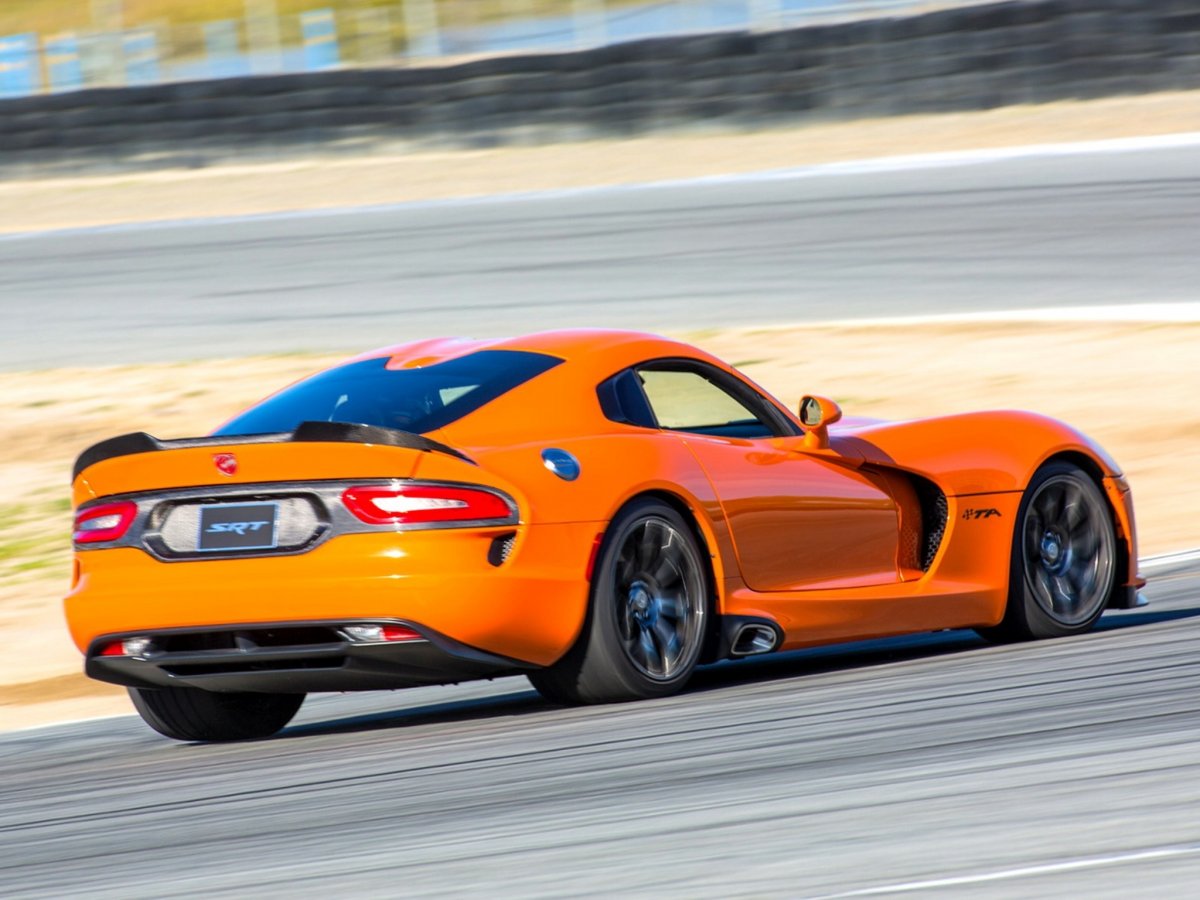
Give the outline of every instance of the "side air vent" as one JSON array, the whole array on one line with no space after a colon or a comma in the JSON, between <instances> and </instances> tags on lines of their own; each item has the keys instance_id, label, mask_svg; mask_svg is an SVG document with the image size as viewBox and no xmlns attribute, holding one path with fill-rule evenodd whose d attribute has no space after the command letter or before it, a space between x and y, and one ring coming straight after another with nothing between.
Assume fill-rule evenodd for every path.
<instances>
[{"instance_id":1,"label":"side air vent","mask_svg":"<svg viewBox=\"0 0 1200 900\"><path fill-rule=\"evenodd\" d=\"M507 561L512 551L516 535L514 531L496 536L492 541L488 553L488 562L492 565L498 567Z\"/></svg>"},{"instance_id":2,"label":"side air vent","mask_svg":"<svg viewBox=\"0 0 1200 900\"><path fill-rule=\"evenodd\" d=\"M923 526L923 534L920 549L920 566L923 571L928 571L941 545L945 533L948 515L948 506L945 494L934 483L921 479L913 479L921 507L921 518Z\"/></svg>"}]
</instances>

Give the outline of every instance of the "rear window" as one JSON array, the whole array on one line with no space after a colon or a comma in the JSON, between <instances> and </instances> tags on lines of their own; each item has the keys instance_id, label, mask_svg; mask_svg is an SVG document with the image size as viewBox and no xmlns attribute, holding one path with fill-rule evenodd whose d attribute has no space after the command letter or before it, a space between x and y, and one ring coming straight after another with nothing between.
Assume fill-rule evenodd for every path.
<instances>
[{"instance_id":1,"label":"rear window","mask_svg":"<svg viewBox=\"0 0 1200 900\"><path fill-rule=\"evenodd\" d=\"M389 370L387 357L364 360L328 370L297 383L234 418L216 432L217 436L291 432L304 421L327 421L369 425L423 434L451 423L562 362L559 358L527 351L485 350L425 367Z\"/></svg>"}]
</instances>

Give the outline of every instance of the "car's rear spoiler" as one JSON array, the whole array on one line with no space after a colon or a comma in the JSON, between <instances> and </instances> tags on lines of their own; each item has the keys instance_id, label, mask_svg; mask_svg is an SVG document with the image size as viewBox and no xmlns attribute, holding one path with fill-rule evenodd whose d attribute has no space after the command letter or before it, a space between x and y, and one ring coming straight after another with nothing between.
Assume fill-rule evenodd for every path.
<instances>
[{"instance_id":1,"label":"car's rear spoiler","mask_svg":"<svg viewBox=\"0 0 1200 900\"><path fill-rule=\"evenodd\" d=\"M454 448L415 433L369 425L321 421L305 421L292 432L246 435L219 435L169 440L162 440L144 432L131 433L104 440L84 450L74 462L72 481L89 467L104 460L134 454L188 448L288 442L309 443L357 443L381 445L448 454L472 464L473 460Z\"/></svg>"}]
</instances>

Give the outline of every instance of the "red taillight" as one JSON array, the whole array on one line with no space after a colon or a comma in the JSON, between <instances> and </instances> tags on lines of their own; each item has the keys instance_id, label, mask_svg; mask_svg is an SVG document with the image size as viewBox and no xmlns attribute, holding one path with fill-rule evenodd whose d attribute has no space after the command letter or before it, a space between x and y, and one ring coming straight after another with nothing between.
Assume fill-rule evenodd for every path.
<instances>
[{"instance_id":1,"label":"red taillight","mask_svg":"<svg viewBox=\"0 0 1200 900\"><path fill-rule=\"evenodd\" d=\"M155 649L153 639L147 636L134 636L113 641L103 646L96 655L102 657L142 657Z\"/></svg>"},{"instance_id":2,"label":"red taillight","mask_svg":"<svg viewBox=\"0 0 1200 900\"><path fill-rule=\"evenodd\" d=\"M342 630L345 636L355 642L369 643L392 642L405 642L426 641L421 634L409 627L393 624L368 624L364 625L345 625Z\"/></svg>"},{"instance_id":3,"label":"red taillight","mask_svg":"<svg viewBox=\"0 0 1200 900\"><path fill-rule=\"evenodd\" d=\"M130 501L121 501L89 507L78 512L75 518L73 538L76 544L107 542L119 539L125 534L136 517L137 505Z\"/></svg>"},{"instance_id":4,"label":"red taillight","mask_svg":"<svg viewBox=\"0 0 1200 900\"><path fill-rule=\"evenodd\" d=\"M423 640L422 636L411 628L397 625L382 625L380 632L380 636L383 641L392 642L401 642Z\"/></svg>"},{"instance_id":5,"label":"red taillight","mask_svg":"<svg viewBox=\"0 0 1200 900\"><path fill-rule=\"evenodd\" d=\"M365 486L347 489L342 496L343 502L349 511L362 521L373 525L469 522L512 521L513 513L508 503L498 495L486 490L455 486L427 485L410 485L391 487Z\"/></svg>"}]
</instances>

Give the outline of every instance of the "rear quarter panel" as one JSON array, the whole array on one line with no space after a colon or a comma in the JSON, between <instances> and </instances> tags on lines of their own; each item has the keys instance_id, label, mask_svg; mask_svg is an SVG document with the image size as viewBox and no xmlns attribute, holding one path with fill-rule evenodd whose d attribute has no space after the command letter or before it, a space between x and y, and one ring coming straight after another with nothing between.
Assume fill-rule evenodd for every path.
<instances>
[{"instance_id":1,"label":"rear quarter panel","mask_svg":"<svg viewBox=\"0 0 1200 900\"><path fill-rule=\"evenodd\" d=\"M630 428L626 431L587 437L567 437L510 447L472 448L482 466L518 488L518 503L529 512L531 524L591 522L599 535L621 508L636 496L652 492L672 495L691 512L712 560L713 576L719 587L728 573L735 576L737 569L732 545L720 505L705 473L677 435ZM580 477L568 482L546 468L540 452L549 447L567 450L580 462ZM436 478L443 461L430 453L420 462L418 477Z\"/></svg>"}]
</instances>

